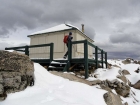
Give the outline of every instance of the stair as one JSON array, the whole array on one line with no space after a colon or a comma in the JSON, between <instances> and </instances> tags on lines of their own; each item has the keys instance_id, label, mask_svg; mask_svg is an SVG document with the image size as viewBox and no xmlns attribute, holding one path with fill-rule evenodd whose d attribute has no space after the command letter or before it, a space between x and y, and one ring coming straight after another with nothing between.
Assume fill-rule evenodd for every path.
<instances>
[{"instance_id":1,"label":"stair","mask_svg":"<svg viewBox=\"0 0 140 105\"><path fill-rule=\"evenodd\" d=\"M57 71L65 71L65 69L67 65L67 61L52 61L49 66L48 69L48 71L54 71L52 70Z\"/></svg>"}]
</instances>

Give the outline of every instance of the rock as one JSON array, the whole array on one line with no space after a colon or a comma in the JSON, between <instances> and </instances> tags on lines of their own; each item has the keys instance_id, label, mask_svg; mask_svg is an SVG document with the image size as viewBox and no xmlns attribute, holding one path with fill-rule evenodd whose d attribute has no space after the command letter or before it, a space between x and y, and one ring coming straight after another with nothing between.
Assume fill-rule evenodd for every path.
<instances>
[{"instance_id":1,"label":"rock","mask_svg":"<svg viewBox=\"0 0 140 105\"><path fill-rule=\"evenodd\" d=\"M134 84L133 87L133 88L138 89L140 90L140 80Z\"/></svg>"},{"instance_id":2,"label":"rock","mask_svg":"<svg viewBox=\"0 0 140 105\"><path fill-rule=\"evenodd\" d=\"M34 82L34 67L33 63L28 56L14 52L9 52L0 50L0 100L4 100L7 96L7 93L12 93L24 90L25 88ZM3 92L2 90L3 88Z\"/></svg>"},{"instance_id":3,"label":"rock","mask_svg":"<svg viewBox=\"0 0 140 105\"><path fill-rule=\"evenodd\" d=\"M114 67L121 68L121 67L117 65L113 65Z\"/></svg>"},{"instance_id":4,"label":"rock","mask_svg":"<svg viewBox=\"0 0 140 105\"><path fill-rule=\"evenodd\" d=\"M109 92L112 92L111 88L110 88L104 84L100 84L100 87L105 90Z\"/></svg>"},{"instance_id":5,"label":"rock","mask_svg":"<svg viewBox=\"0 0 140 105\"><path fill-rule=\"evenodd\" d=\"M122 105L122 103L120 97L113 93L109 92L105 93L103 96L105 101L107 105Z\"/></svg>"},{"instance_id":6,"label":"rock","mask_svg":"<svg viewBox=\"0 0 140 105\"><path fill-rule=\"evenodd\" d=\"M138 67L137 70L134 71L137 73L139 73L140 71L140 67Z\"/></svg>"},{"instance_id":7,"label":"rock","mask_svg":"<svg viewBox=\"0 0 140 105\"><path fill-rule=\"evenodd\" d=\"M110 69L112 68L112 64L107 63L107 68Z\"/></svg>"},{"instance_id":8,"label":"rock","mask_svg":"<svg viewBox=\"0 0 140 105\"><path fill-rule=\"evenodd\" d=\"M119 81L120 80L115 79L111 81L107 80L103 81L101 81L100 86L101 88L108 91L108 92L112 92L112 89L114 89L118 95L120 95L124 97L127 97L129 95L130 91L130 87L127 85L125 85L127 84Z\"/></svg>"},{"instance_id":9,"label":"rock","mask_svg":"<svg viewBox=\"0 0 140 105\"><path fill-rule=\"evenodd\" d=\"M3 94L4 93L4 89L2 84L0 84L0 94Z\"/></svg>"},{"instance_id":10,"label":"rock","mask_svg":"<svg viewBox=\"0 0 140 105\"><path fill-rule=\"evenodd\" d=\"M94 77L97 78L98 78L98 75L100 74L94 74Z\"/></svg>"},{"instance_id":11,"label":"rock","mask_svg":"<svg viewBox=\"0 0 140 105\"><path fill-rule=\"evenodd\" d=\"M134 63L137 64L138 64L138 61L135 60Z\"/></svg>"},{"instance_id":12,"label":"rock","mask_svg":"<svg viewBox=\"0 0 140 105\"><path fill-rule=\"evenodd\" d=\"M131 88L133 86L129 80L128 79L128 84Z\"/></svg>"},{"instance_id":13,"label":"rock","mask_svg":"<svg viewBox=\"0 0 140 105\"><path fill-rule=\"evenodd\" d=\"M125 64L130 64L132 59L130 58L128 58L123 61L121 62Z\"/></svg>"},{"instance_id":14,"label":"rock","mask_svg":"<svg viewBox=\"0 0 140 105\"><path fill-rule=\"evenodd\" d=\"M125 83L127 83L127 80L125 76L118 76L116 77L120 79Z\"/></svg>"},{"instance_id":15,"label":"rock","mask_svg":"<svg viewBox=\"0 0 140 105\"><path fill-rule=\"evenodd\" d=\"M122 105L128 105L128 103L126 102Z\"/></svg>"},{"instance_id":16,"label":"rock","mask_svg":"<svg viewBox=\"0 0 140 105\"><path fill-rule=\"evenodd\" d=\"M129 71L125 70L122 71L123 75L130 75Z\"/></svg>"},{"instance_id":17,"label":"rock","mask_svg":"<svg viewBox=\"0 0 140 105\"><path fill-rule=\"evenodd\" d=\"M97 85L101 84L101 80L93 80L95 81L91 81L92 85L96 85L99 84Z\"/></svg>"},{"instance_id":18,"label":"rock","mask_svg":"<svg viewBox=\"0 0 140 105\"><path fill-rule=\"evenodd\" d=\"M124 97L128 97L128 96L130 93L130 87L126 85L122 86L121 88L119 87L115 88L115 90L117 93L118 94Z\"/></svg>"}]
</instances>

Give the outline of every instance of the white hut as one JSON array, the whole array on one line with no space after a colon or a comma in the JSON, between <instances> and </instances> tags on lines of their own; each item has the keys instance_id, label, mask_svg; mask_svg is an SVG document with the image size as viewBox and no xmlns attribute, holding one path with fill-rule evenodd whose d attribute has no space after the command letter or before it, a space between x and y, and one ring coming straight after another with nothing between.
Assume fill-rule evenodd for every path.
<instances>
[{"instance_id":1,"label":"white hut","mask_svg":"<svg viewBox=\"0 0 140 105\"><path fill-rule=\"evenodd\" d=\"M60 24L60 25L44 30L36 32L30 35L27 36L30 37L30 45L36 45L41 44L54 43L54 59L58 58L62 58L65 53L67 50L67 48L63 41L64 36L69 34L69 32L72 32L73 40L71 41L74 41L85 40L85 39L92 43L95 42L92 39L87 36L84 32L79 30L77 27L67 24ZM30 49L30 58L49 58L49 48L44 47L42 48L34 48ZM78 58L83 57L84 49L84 48L83 44L75 44L74 46L73 44L72 51L72 57L76 57ZM91 58L93 54L92 53L92 49L89 45L88 50L88 54L90 58ZM82 25L83 27L82 29L84 30L84 25Z\"/></svg>"}]
</instances>

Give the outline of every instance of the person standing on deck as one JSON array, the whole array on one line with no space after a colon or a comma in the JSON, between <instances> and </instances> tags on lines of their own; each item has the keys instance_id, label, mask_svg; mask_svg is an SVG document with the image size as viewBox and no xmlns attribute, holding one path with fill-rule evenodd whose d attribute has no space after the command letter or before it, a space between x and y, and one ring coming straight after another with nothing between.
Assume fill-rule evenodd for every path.
<instances>
[{"instance_id":1,"label":"person standing on deck","mask_svg":"<svg viewBox=\"0 0 140 105\"><path fill-rule=\"evenodd\" d=\"M72 32L69 32L69 34L67 38L67 44L66 42L67 49L68 47L68 43L72 41L73 37L72 36ZM66 58L68 54L68 49L67 51L64 56L63 58L66 59Z\"/></svg>"}]
</instances>

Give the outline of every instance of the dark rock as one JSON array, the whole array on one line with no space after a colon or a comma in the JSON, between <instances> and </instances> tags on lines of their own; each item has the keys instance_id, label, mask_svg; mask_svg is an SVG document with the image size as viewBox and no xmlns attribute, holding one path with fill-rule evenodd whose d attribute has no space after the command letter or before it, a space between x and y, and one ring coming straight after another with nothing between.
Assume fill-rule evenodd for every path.
<instances>
[{"instance_id":1,"label":"dark rock","mask_svg":"<svg viewBox=\"0 0 140 105\"><path fill-rule=\"evenodd\" d=\"M136 71L135 69L135 72L138 73L140 72L139 66Z\"/></svg>"}]
</instances>

